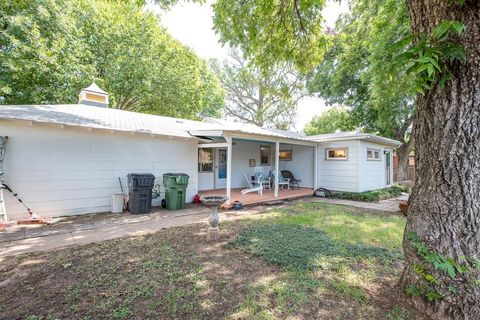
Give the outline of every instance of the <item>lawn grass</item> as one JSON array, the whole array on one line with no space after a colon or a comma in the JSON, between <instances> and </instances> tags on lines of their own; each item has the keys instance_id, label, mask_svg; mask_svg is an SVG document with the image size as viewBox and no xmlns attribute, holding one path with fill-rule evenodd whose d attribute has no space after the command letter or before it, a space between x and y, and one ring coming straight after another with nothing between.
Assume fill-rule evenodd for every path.
<instances>
[{"instance_id":1,"label":"lawn grass","mask_svg":"<svg viewBox=\"0 0 480 320\"><path fill-rule=\"evenodd\" d=\"M378 202L382 200L391 198L399 196L403 192L409 192L409 188L404 186L398 185L394 185L394 186L387 188L376 190L367 191L361 192L346 192L332 193L332 197L337 198L351 200L367 202Z\"/></svg>"},{"instance_id":2,"label":"lawn grass","mask_svg":"<svg viewBox=\"0 0 480 320\"><path fill-rule=\"evenodd\" d=\"M327 297L338 299L338 305L347 308L339 314L340 318L382 318L389 316L395 319L408 319L410 314L398 305L380 316L377 305L382 284L395 282L399 272L402 260L401 242L405 220L402 216L372 214L353 209L321 203L308 203L272 212L271 216L243 230L234 240L229 242L227 246L239 249L252 255L260 257L268 263L282 267L286 272L292 288L305 288L305 283L310 284L310 296L320 299ZM261 315L262 310L272 310L272 305L264 302L269 300L261 295L276 296L261 286L250 304L250 312L255 316ZM291 304L290 313L282 313L284 316L294 314L306 305L300 297L292 300L300 305ZM301 296L302 290L294 289ZM348 311L348 306L353 307L353 311ZM277 309L282 304L276 303ZM274 282L270 287L276 287Z\"/></svg>"},{"instance_id":3,"label":"lawn grass","mask_svg":"<svg viewBox=\"0 0 480 320\"><path fill-rule=\"evenodd\" d=\"M405 221L401 216L365 212L365 210L319 203L291 205L245 219L221 224L221 238L219 242L205 240L205 225L193 225L163 230L154 234L131 237L50 252L30 254L7 259L0 267L0 313L4 318L47 319L63 318L74 319L284 319L417 319L416 315L399 305L391 294L402 268L401 237Z\"/></svg>"}]
</instances>

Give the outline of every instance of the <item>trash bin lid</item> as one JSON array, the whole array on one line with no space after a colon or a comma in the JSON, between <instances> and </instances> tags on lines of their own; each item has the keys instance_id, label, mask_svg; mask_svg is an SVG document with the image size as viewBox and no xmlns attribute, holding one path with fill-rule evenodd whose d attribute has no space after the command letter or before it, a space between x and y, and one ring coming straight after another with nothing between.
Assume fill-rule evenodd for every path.
<instances>
[{"instance_id":1,"label":"trash bin lid","mask_svg":"<svg viewBox=\"0 0 480 320\"><path fill-rule=\"evenodd\" d=\"M129 177L144 177L155 178L155 176L153 174L149 173L130 173L126 176Z\"/></svg>"}]
</instances>

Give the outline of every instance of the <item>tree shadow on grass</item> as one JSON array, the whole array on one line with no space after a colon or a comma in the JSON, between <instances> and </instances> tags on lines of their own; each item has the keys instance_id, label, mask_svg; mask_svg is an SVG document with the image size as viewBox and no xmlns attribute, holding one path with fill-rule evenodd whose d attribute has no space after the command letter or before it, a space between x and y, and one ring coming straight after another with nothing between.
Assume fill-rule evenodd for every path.
<instances>
[{"instance_id":1,"label":"tree shadow on grass","mask_svg":"<svg viewBox=\"0 0 480 320\"><path fill-rule=\"evenodd\" d=\"M262 257L267 262L278 265L290 270L301 271L308 270L313 271L319 269L331 267L335 264L351 264L360 261L371 261L377 264L387 265L402 258L402 253L381 247L359 244L347 244L334 241L326 234L318 229L296 225L266 224L261 224L247 229L240 233L237 238L229 243L227 247L239 248L253 255Z\"/></svg>"}]
</instances>

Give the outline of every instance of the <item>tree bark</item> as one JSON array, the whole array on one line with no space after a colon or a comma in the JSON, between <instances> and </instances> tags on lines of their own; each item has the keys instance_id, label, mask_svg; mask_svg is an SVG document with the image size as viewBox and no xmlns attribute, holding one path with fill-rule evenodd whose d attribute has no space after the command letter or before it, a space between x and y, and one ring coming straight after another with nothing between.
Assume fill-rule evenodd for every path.
<instances>
[{"instance_id":1,"label":"tree bark","mask_svg":"<svg viewBox=\"0 0 480 320\"><path fill-rule=\"evenodd\" d=\"M396 171L397 181L401 182L410 180L409 179L408 173L409 165L409 155L413 147L413 136L412 138L411 136L410 141L406 142L405 141L396 149L396 153L398 158L397 173Z\"/></svg>"},{"instance_id":2,"label":"tree bark","mask_svg":"<svg viewBox=\"0 0 480 320\"><path fill-rule=\"evenodd\" d=\"M478 283L480 276L478 267L471 259L480 257L480 5L478 0L466 0L462 6L457 0L407 0L411 19L412 31L430 34L433 28L444 20L457 20L466 24L466 34L454 40L466 50L466 62L449 63L448 67L453 72L453 80L446 83L445 87L435 86L424 95L417 97L417 106L413 130L415 142L416 178L410 201L404 240L405 266L400 283L402 289L414 286L429 286L419 272L414 270L414 264L426 266L428 272L439 280L435 288L442 296L438 301L428 302L423 295L419 296L407 295L409 301L417 309L436 319L480 319L480 287ZM409 232L415 232L423 243L433 251L452 259L466 267L467 271L452 278L429 263L414 250L408 236Z\"/></svg>"}]
</instances>

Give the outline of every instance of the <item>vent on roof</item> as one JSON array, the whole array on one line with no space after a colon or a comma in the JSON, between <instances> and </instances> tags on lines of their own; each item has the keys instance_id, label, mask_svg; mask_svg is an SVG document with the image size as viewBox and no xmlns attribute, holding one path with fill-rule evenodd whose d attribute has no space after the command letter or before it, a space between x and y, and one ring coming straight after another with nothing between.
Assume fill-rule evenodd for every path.
<instances>
[{"instance_id":1,"label":"vent on roof","mask_svg":"<svg viewBox=\"0 0 480 320\"><path fill-rule=\"evenodd\" d=\"M89 87L85 88L80 92L79 97L79 103L87 105L107 108L109 104L109 98L108 93L101 89L93 82Z\"/></svg>"}]
</instances>

